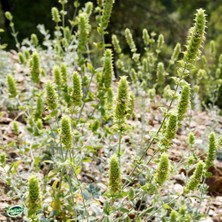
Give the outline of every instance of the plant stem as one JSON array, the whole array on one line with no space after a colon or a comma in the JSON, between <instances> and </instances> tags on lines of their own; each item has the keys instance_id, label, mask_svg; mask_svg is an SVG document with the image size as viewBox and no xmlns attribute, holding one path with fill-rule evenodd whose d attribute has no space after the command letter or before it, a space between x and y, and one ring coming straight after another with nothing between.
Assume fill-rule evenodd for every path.
<instances>
[{"instance_id":1,"label":"plant stem","mask_svg":"<svg viewBox=\"0 0 222 222\"><path fill-rule=\"evenodd\" d=\"M121 151L121 145L122 135L122 131L120 131L119 136L118 145L118 149L117 154L119 163L120 165Z\"/></svg>"},{"instance_id":2,"label":"plant stem","mask_svg":"<svg viewBox=\"0 0 222 222\"><path fill-rule=\"evenodd\" d=\"M144 152L142 154L138 161L139 163L142 160L147 153L147 152L155 140L156 138L159 134L164 125L165 122L167 118L167 115L165 115L162 121L160 126L155 134L152 138ZM174 92L173 98L171 100L169 106L168 104L167 112L169 112L169 110L170 110L175 99L175 94L176 96L179 86L179 84L177 84ZM136 164L131 172L130 171L129 177L133 176L132 175L138 167L138 164ZM186 66L187 65L186 63L183 70L183 74L185 72ZM125 183L123 186L123 189L127 184L129 183ZM153 156L160 151L158 150ZM181 79L183 77L180 77L180 81Z\"/></svg>"}]
</instances>

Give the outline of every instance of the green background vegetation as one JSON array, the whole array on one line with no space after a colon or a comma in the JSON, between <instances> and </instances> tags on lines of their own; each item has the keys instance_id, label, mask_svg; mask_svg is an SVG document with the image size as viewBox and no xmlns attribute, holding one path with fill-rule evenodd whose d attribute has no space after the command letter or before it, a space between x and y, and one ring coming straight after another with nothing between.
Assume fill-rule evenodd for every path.
<instances>
[{"instance_id":1,"label":"green background vegetation","mask_svg":"<svg viewBox=\"0 0 222 222\"><path fill-rule=\"evenodd\" d=\"M132 0L123 0L125 1L116 0L113 10L111 21L108 30L111 34L116 34L120 39L124 37L124 29L127 27L132 30L136 43L142 48L141 30L146 27L150 32L163 33L167 43L173 46L177 42L181 42L185 43L188 28L191 26L193 15L198 7L205 9L208 15L208 22L207 39L214 39L216 42L217 50L222 51L222 47L220 43L222 40L222 17L220 16L222 12L222 5L221 1L200 0L196 1L162 0L146 0L142 1ZM11 0L10 3L11 7L11 11L14 17L15 28L19 32L18 37L19 40L29 37L32 33L36 33L36 26L39 24L45 24L46 28L52 31L55 25L51 21L50 9L54 6L59 6L58 2L54 0L43 0L33 1L25 0L21 1L17 0ZM2 36L2 43L7 43L9 48L15 48L14 39L10 35L10 31L4 24L4 18L1 8L1 28L5 28L6 32ZM73 18L73 0L69 0L66 9L68 12L67 20ZM84 5L85 0L79 0L80 6ZM96 0L91 1L96 5ZM109 35L106 41L110 41Z\"/></svg>"}]
</instances>

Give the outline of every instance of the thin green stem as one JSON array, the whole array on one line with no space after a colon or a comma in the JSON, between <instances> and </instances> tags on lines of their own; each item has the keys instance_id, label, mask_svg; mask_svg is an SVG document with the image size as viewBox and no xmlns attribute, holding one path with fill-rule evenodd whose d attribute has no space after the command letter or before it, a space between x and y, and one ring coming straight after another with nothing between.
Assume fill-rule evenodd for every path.
<instances>
[{"instance_id":1,"label":"thin green stem","mask_svg":"<svg viewBox=\"0 0 222 222\"><path fill-rule=\"evenodd\" d=\"M155 212L151 214L147 219L147 220L152 218L157 212L163 208L163 206L161 206L155 211L153 211ZM176 200L182 196L183 195L180 195L174 198L170 201L164 204L168 204L168 205L172 203ZM141 216L141 215L140 214L140 216Z\"/></svg>"},{"instance_id":2,"label":"thin green stem","mask_svg":"<svg viewBox=\"0 0 222 222\"><path fill-rule=\"evenodd\" d=\"M165 115L162 121L160 126L155 134L150 141L147 147L143 153L142 154L138 161L139 163L142 160L147 153L147 152L150 148L153 143L158 136L165 123L166 119L167 119L167 115ZM171 100L169 106L168 104L167 112L169 112L169 110L170 110L175 99L175 97L177 93L179 86L179 84L177 84L174 92L173 98ZM140 165L136 164L131 172L130 172L129 176L130 178L138 167ZM183 72L184 74L186 67L187 63L184 67ZM123 189L127 184L129 183L125 183L123 186ZM159 152L159 150L155 153L155 154ZM181 80L181 77L180 78Z\"/></svg>"},{"instance_id":3,"label":"thin green stem","mask_svg":"<svg viewBox=\"0 0 222 222\"><path fill-rule=\"evenodd\" d=\"M74 165L72 163L73 172L76 179L77 183L79 187L82 198L83 205L86 213L86 218L87 222L89 222L89 217L88 212L86 208L86 205L83 193L83 190L82 189L80 180L78 178L77 174L76 174ZM70 151L70 158L73 159L74 159L71 153Z\"/></svg>"},{"instance_id":4,"label":"thin green stem","mask_svg":"<svg viewBox=\"0 0 222 222\"><path fill-rule=\"evenodd\" d=\"M17 46L18 51L20 51L20 44L17 37L17 33L15 31L14 26L11 26L12 32L12 36L14 37L16 44L16 48Z\"/></svg>"},{"instance_id":5,"label":"thin green stem","mask_svg":"<svg viewBox=\"0 0 222 222\"><path fill-rule=\"evenodd\" d=\"M63 31L64 33L65 23L65 4L62 4L62 21Z\"/></svg>"},{"instance_id":6,"label":"thin green stem","mask_svg":"<svg viewBox=\"0 0 222 222\"><path fill-rule=\"evenodd\" d=\"M86 98L91 84L95 73L92 73L89 83L83 98L83 103L79 112L79 115L77 121L77 125L79 122L81 117L86 103L85 100Z\"/></svg>"},{"instance_id":7,"label":"thin green stem","mask_svg":"<svg viewBox=\"0 0 222 222\"><path fill-rule=\"evenodd\" d=\"M122 131L120 131L119 136L118 145L118 149L117 154L119 163L120 165L121 151L121 145L122 135Z\"/></svg>"}]
</instances>

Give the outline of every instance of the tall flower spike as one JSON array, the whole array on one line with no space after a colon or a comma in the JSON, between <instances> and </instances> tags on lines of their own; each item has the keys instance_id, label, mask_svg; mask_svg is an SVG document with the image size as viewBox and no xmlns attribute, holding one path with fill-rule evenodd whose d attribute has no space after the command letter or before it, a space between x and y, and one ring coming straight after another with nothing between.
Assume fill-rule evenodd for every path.
<instances>
[{"instance_id":1,"label":"tall flower spike","mask_svg":"<svg viewBox=\"0 0 222 222\"><path fill-rule=\"evenodd\" d=\"M32 56L32 58L30 64L30 68L31 80L35 83L39 83L40 79L39 77L40 75L40 65L39 56L37 52L34 52Z\"/></svg>"},{"instance_id":2,"label":"tall flower spike","mask_svg":"<svg viewBox=\"0 0 222 222\"><path fill-rule=\"evenodd\" d=\"M114 112L114 116L116 120L116 121L119 125L119 126L124 123L125 123L125 119L127 112L129 99L128 90L128 83L125 75L120 79L118 89L118 93L117 97L115 110Z\"/></svg>"},{"instance_id":3,"label":"tall flower spike","mask_svg":"<svg viewBox=\"0 0 222 222\"><path fill-rule=\"evenodd\" d=\"M41 96L38 96L36 103L36 108L34 114L34 116L35 120L40 119L41 119L43 111L43 104Z\"/></svg>"},{"instance_id":4,"label":"tall flower spike","mask_svg":"<svg viewBox=\"0 0 222 222\"><path fill-rule=\"evenodd\" d=\"M169 116L168 122L165 130L165 134L164 136L163 143L164 145L168 145L172 142L170 141L175 138L177 129L177 124L178 118L176 113L175 112L171 112Z\"/></svg>"},{"instance_id":5,"label":"tall flower spike","mask_svg":"<svg viewBox=\"0 0 222 222\"><path fill-rule=\"evenodd\" d=\"M114 2L114 0L104 0L103 5L103 7L101 19L101 26L103 29L104 30L106 29L110 20L111 15Z\"/></svg>"},{"instance_id":6,"label":"tall flower spike","mask_svg":"<svg viewBox=\"0 0 222 222\"><path fill-rule=\"evenodd\" d=\"M34 46L38 46L38 42L39 42L38 38L36 34L31 34L31 41Z\"/></svg>"},{"instance_id":7,"label":"tall flower spike","mask_svg":"<svg viewBox=\"0 0 222 222\"><path fill-rule=\"evenodd\" d=\"M125 31L125 36L127 43L129 46L131 50L131 52L136 52L137 50L136 46L132 37L132 33L131 33L130 29L126 28Z\"/></svg>"},{"instance_id":8,"label":"tall flower spike","mask_svg":"<svg viewBox=\"0 0 222 222\"><path fill-rule=\"evenodd\" d=\"M114 155L110 158L109 175L109 185L110 193L113 194L118 193L121 189L121 173L119 163L117 159L116 155Z\"/></svg>"},{"instance_id":9,"label":"tall flower spike","mask_svg":"<svg viewBox=\"0 0 222 222\"><path fill-rule=\"evenodd\" d=\"M164 63L160 62L157 64L157 81L159 84L163 84L165 79L164 80L166 73L165 75Z\"/></svg>"},{"instance_id":10,"label":"tall flower spike","mask_svg":"<svg viewBox=\"0 0 222 222\"><path fill-rule=\"evenodd\" d=\"M90 30L89 19L87 14L86 13L82 13L79 15L78 30L78 50L82 52L83 51L85 51L86 44L87 42L87 38L89 34Z\"/></svg>"},{"instance_id":11,"label":"tall flower spike","mask_svg":"<svg viewBox=\"0 0 222 222\"><path fill-rule=\"evenodd\" d=\"M157 41L157 48L160 49L163 47L164 41L164 36L161 34L160 34Z\"/></svg>"},{"instance_id":12,"label":"tall flower spike","mask_svg":"<svg viewBox=\"0 0 222 222\"><path fill-rule=\"evenodd\" d=\"M191 191L195 190L196 187L200 184L204 168L204 163L201 161L200 160L197 164L196 168L188 183L186 185L184 191L185 193L189 193Z\"/></svg>"},{"instance_id":13,"label":"tall flower spike","mask_svg":"<svg viewBox=\"0 0 222 222\"><path fill-rule=\"evenodd\" d=\"M181 44L179 43L177 43L173 51L173 53L170 60L173 64L177 59L178 59L179 55L181 52Z\"/></svg>"},{"instance_id":14,"label":"tall flower spike","mask_svg":"<svg viewBox=\"0 0 222 222\"><path fill-rule=\"evenodd\" d=\"M71 31L69 27L65 27L64 30L64 35L65 39L69 42L71 38Z\"/></svg>"},{"instance_id":15,"label":"tall flower spike","mask_svg":"<svg viewBox=\"0 0 222 222\"><path fill-rule=\"evenodd\" d=\"M48 107L49 110L53 111L57 110L57 96L54 88L51 82L49 80L46 85L46 99Z\"/></svg>"},{"instance_id":16,"label":"tall flower spike","mask_svg":"<svg viewBox=\"0 0 222 222\"><path fill-rule=\"evenodd\" d=\"M194 145L195 143L195 136L193 132L190 132L189 135L189 145L191 149Z\"/></svg>"},{"instance_id":17,"label":"tall flower spike","mask_svg":"<svg viewBox=\"0 0 222 222\"><path fill-rule=\"evenodd\" d=\"M53 70L54 78L56 85L59 86L61 85L62 79L60 70L58 66L55 66Z\"/></svg>"},{"instance_id":18,"label":"tall flower spike","mask_svg":"<svg viewBox=\"0 0 222 222\"><path fill-rule=\"evenodd\" d=\"M114 49L117 53L121 53L122 51L121 47L120 46L119 41L116 35L113 34L112 37L112 42Z\"/></svg>"},{"instance_id":19,"label":"tall flower spike","mask_svg":"<svg viewBox=\"0 0 222 222\"><path fill-rule=\"evenodd\" d=\"M190 95L190 86L187 84L185 84L182 89L182 90L178 106L177 108L178 112L178 121L182 121L184 118L184 116L187 111L189 105Z\"/></svg>"},{"instance_id":20,"label":"tall flower spike","mask_svg":"<svg viewBox=\"0 0 222 222\"><path fill-rule=\"evenodd\" d=\"M25 56L24 57L23 53L19 52L18 55L19 59L19 63L24 65L26 61Z\"/></svg>"},{"instance_id":21,"label":"tall flower spike","mask_svg":"<svg viewBox=\"0 0 222 222\"><path fill-rule=\"evenodd\" d=\"M11 97L16 97L17 93L17 89L15 80L13 76L9 74L8 76L7 74L7 83L8 91Z\"/></svg>"},{"instance_id":22,"label":"tall flower spike","mask_svg":"<svg viewBox=\"0 0 222 222\"><path fill-rule=\"evenodd\" d=\"M154 179L156 184L160 187L164 184L163 183L167 180L169 174L170 166L168 155L165 153L163 153L160 158L160 160Z\"/></svg>"},{"instance_id":23,"label":"tall flower spike","mask_svg":"<svg viewBox=\"0 0 222 222\"><path fill-rule=\"evenodd\" d=\"M73 75L73 88L72 97L74 105L79 106L81 106L82 102L82 86L81 79L78 73L76 72L74 72Z\"/></svg>"},{"instance_id":24,"label":"tall flower spike","mask_svg":"<svg viewBox=\"0 0 222 222\"><path fill-rule=\"evenodd\" d=\"M28 217L30 217L35 216L38 211L42 209L42 205L41 198L39 182L36 176L31 176L29 180L28 198L28 206L27 204L28 210Z\"/></svg>"},{"instance_id":25,"label":"tall flower spike","mask_svg":"<svg viewBox=\"0 0 222 222\"><path fill-rule=\"evenodd\" d=\"M213 162L216 156L216 146L215 135L212 131L209 136L208 145L208 151L207 158L205 164L205 169L208 170L210 166L214 165L213 164Z\"/></svg>"},{"instance_id":26,"label":"tall flower spike","mask_svg":"<svg viewBox=\"0 0 222 222\"><path fill-rule=\"evenodd\" d=\"M67 81L67 76L68 76L67 72L67 68L65 64L61 64L60 69L62 79L63 83L65 83L66 85Z\"/></svg>"},{"instance_id":27,"label":"tall flower spike","mask_svg":"<svg viewBox=\"0 0 222 222\"><path fill-rule=\"evenodd\" d=\"M91 2L87 2L85 5L85 10L89 17L92 13L93 7L93 3Z\"/></svg>"},{"instance_id":28,"label":"tall flower spike","mask_svg":"<svg viewBox=\"0 0 222 222\"><path fill-rule=\"evenodd\" d=\"M13 121L13 126L12 127L14 132L18 135L19 133L19 129L18 122L17 121Z\"/></svg>"},{"instance_id":29,"label":"tall flower spike","mask_svg":"<svg viewBox=\"0 0 222 222\"><path fill-rule=\"evenodd\" d=\"M55 7L54 6L51 10L52 15L52 19L55 23L59 23L61 21L59 12L57 8Z\"/></svg>"},{"instance_id":30,"label":"tall flower spike","mask_svg":"<svg viewBox=\"0 0 222 222\"><path fill-rule=\"evenodd\" d=\"M61 125L61 136L62 144L63 144L65 149L71 149L72 145L72 141L71 128L70 119L68 117L64 116L63 118L62 116Z\"/></svg>"},{"instance_id":31,"label":"tall flower spike","mask_svg":"<svg viewBox=\"0 0 222 222\"><path fill-rule=\"evenodd\" d=\"M131 72L131 77L134 84L137 85L138 83L138 79L137 74L134 68L132 68L130 74Z\"/></svg>"},{"instance_id":32,"label":"tall flower spike","mask_svg":"<svg viewBox=\"0 0 222 222\"><path fill-rule=\"evenodd\" d=\"M111 86L113 75L113 62L112 53L111 49L106 49L105 52L104 56L103 69L103 79L104 85L106 89L110 88Z\"/></svg>"},{"instance_id":33,"label":"tall flower spike","mask_svg":"<svg viewBox=\"0 0 222 222\"><path fill-rule=\"evenodd\" d=\"M184 51L184 58L185 62L191 63L199 57L199 50L205 38L204 36L205 32L206 24L206 15L204 10L202 9L198 9L196 14L194 26L190 29L187 41L186 47L187 49L185 53Z\"/></svg>"},{"instance_id":34,"label":"tall flower spike","mask_svg":"<svg viewBox=\"0 0 222 222\"><path fill-rule=\"evenodd\" d=\"M24 54L27 61L28 60L30 59L30 52L28 50L24 50Z\"/></svg>"},{"instance_id":35,"label":"tall flower spike","mask_svg":"<svg viewBox=\"0 0 222 222\"><path fill-rule=\"evenodd\" d=\"M143 39L145 46L148 46L150 42L150 39L147 29L143 29L142 35L143 37Z\"/></svg>"}]
</instances>

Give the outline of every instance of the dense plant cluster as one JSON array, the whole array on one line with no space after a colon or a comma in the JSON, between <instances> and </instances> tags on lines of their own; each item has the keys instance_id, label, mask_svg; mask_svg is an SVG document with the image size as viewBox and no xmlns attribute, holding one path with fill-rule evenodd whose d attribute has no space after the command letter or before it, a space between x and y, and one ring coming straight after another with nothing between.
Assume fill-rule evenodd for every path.
<instances>
[{"instance_id":1,"label":"dense plant cluster","mask_svg":"<svg viewBox=\"0 0 222 222\"><path fill-rule=\"evenodd\" d=\"M197 90L202 84L206 84L210 90L210 85L206 81L214 67L209 71L202 55L201 50L205 40L206 14L203 9L197 9L193 27L189 30L186 47L182 48L180 43L177 43L170 58L162 58L162 52L166 48L163 34L150 33L145 28L141 34L144 41L144 49L142 53L138 52L130 29L125 29L125 37L131 53L123 54L121 44L116 35L112 35L112 45L104 41L110 19L114 2L113 0L98 1L96 6L89 2L76 13L69 25L65 23L67 0L59 0L61 8L52 7L52 19L55 24L54 36L50 36L42 24L38 28L44 38L43 44L39 45L38 37L34 33L29 39L17 44L17 58L23 71L19 74L15 68L6 77L5 91L9 97L5 103L8 112L15 116L14 121L10 126L16 135L15 140L6 146L14 148L24 159L12 162L9 169L4 168L7 161L7 151L1 148L1 165L5 173L4 177L13 194L20 197L20 204L25 206L25 221L185 221L197 221L205 215L199 210L207 191L207 187L204 181L210 175L208 170L216 156L217 139L213 131L209 137L208 153L203 160L194 149L195 139L193 132L187 135L190 148L189 156L185 156L178 164L169 158L169 151L172 147L178 130L182 130L187 118L187 110L195 108L196 98L200 103L202 96ZM147 107L161 94L161 101L156 102L162 112L162 117L158 128L146 136L145 125L148 124L146 118ZM182 164L187 173L183 174L183 186L181 192L172 192L169 188L173 181L173 176L178 174ZM18 169L21 164L26 165L29 179L21 177ZM93 27L90 22L92 13L95 13L97 26ZM8 11L5 15L13 25L13 18ZM94 175L94 169L98 167L100 175ZM18 81L19 75L23 75L23 83ZM25 129L18 121L21 116ZM121 77L116 79L114 73L118 72ZM130 137L131 143L126 143L126 137ZM16 40L14 25L12 31ZM221 59L217 69L219 74ZM135 139L135 134L139 134L139 139ZM138 128L133 126L139 123ZM194 194L197 200L193 201ZM25 132L25 137L20 135Z\"/></svg>"}]
</instances>

